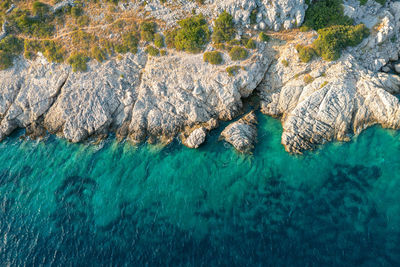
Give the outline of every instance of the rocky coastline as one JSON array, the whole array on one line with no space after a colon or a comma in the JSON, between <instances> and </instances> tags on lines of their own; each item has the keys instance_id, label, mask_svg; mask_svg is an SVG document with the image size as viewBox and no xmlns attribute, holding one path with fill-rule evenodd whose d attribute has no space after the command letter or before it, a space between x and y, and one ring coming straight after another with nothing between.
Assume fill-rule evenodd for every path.
<instances>
[{"instance_id":1,"label":"rocky coastline","mask_svg":"<svg viewBox=\"0 0 400 267\"><path fill-rule=\"evenodd\" d=\"M73 72L69 65L48 62L40 53L33 61L19 57L14 60L14 66L0 72L0 139L4 139L18 128L26 128L30 136L42 136L47 131L73 142L81 142L93 136L105 136L113 131L120 140L126 138L134 144L144 142L168 144L178 135L187 147L197 148L206 140L208 132L216 128L219 121L231 121L244 114L243 99L255 94L259 97L261 113L280 118L283 126L282 143L289 153L300 153L332 140L348 141L352 137L371 125L379 124L386 128L400 129L400 103L396 95L400 93L399 59L400 43L400 2L388 1L384 6L372 1L363 6L357 1L344 1L345 13L357 23L364 23L372 32L359 46L346 48L338 60L329 62L317 58L305 64L297 58L296 44L310 44L317 36L316 31L304 32L290 28L302 23L307 5L301 1L288 1L286 9L280 6L273 15L263 1L211 1L210 6L217 6L216 10L230 10L236 22L250 28L249 16L254 4L260 11L255 28L269 27L274 30L288 29L271 34L275 37L269 42L259 42L247 59L241 62L241 67L236 76L228 75L226 68L235 64L225 52L223 56L224 65L212 65L203 61L202 55L173 51L162 57L149 57L141 47L136 54L128 53L101 63L90 61L86 72ZM256 138L256 118L247 115L224 130L221 136L241 152L250 152L254 146ZM162 18L168 14L156 6L148 5L149 13ZM205 50L210 52L214 48L209 44ZM278 19L284 12L287 20ZM167 17L167 25L174 23Z\"/></svg>"}]
</instances>

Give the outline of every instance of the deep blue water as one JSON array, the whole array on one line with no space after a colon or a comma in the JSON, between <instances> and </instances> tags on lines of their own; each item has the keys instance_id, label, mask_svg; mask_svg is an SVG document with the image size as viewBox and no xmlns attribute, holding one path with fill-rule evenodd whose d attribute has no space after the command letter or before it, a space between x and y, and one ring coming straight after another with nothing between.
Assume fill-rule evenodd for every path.
<instances>
[{"instance_id":1,"label":"deep blue water","mask_svg":"<svg viewBox=\"0 0 400 267\"><path fill-rule=\"evenodd\" d=\"M206 144L198 150L191 150L175 143L165 148L147 145L134 147L127 143L118 143L111 137L100 144L71 144L51 136L41 141L22 140L19 133L0 143L0 266L157 266L395 266L400 266L400 132L372 127L348 143L331 143L302 156L288 155L280 144L281 126L279 121L258 114L260 122L257 148L252 156L238 155L231 146L217 140L220 129L211 133Z\"/></svg>"}]
</instances>

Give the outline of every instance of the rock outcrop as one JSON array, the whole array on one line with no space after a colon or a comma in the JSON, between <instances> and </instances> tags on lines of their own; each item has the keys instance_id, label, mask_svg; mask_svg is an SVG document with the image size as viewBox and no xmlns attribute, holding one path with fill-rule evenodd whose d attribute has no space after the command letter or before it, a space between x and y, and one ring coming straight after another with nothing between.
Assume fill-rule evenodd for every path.
<instances>
[{"instance_id":1,"label":"rock outcrop","mask_svg":"<svg viewBox=\"0 0 400 267\"><path fill-rule=\"evenodd\" d=\"M111 60L103 64L91 62L88 72L71 73L57 99L57 100L45 116L44 125L52 133L60 133L67 139L73 142L78 142L84 140L90 136L96 134L107 134L111 127L115 131L131 118L131 113L134 102L136 98L136 90L140 83L140 73L146 62L147 56L144 52L139 52L137 55L127 54L120 60Z\"/></svg>"},{"instance_id":2,"label":"rock outcrop","mask_svg":"<svg viewBox=\"0 0 400 267\"><path fill-rule=\"evenodd\" d=\"M147 54L141 50L135 55L129 53L118 59L112 59L100 64L92 60L88 65L88 71L73 73L69 65L49 63L41 54L32 62L18 57L13 67L5 71L0 71L0 140L17 128L29 128L29 132L41 132L42 127L73 142L80 142L94 135L103 135L115 131L120 139L129 136L134 143L143 142L148 138L150 142L156 141L168 143L185 128L201 125L208 130L215 128L219 120L231 120L241 112L242 104L241 99L250 95L263 78L272 59L263 55L266 45L260 44L259 49L254 51L247 60L241 62L242 68L236 76L230 77L224 68L233 63L226 54L224 57L225 65L215 66L203 61L201 54L197 55L178 53L160 57L148 58ZM204 142L198 132L189 139L189 146L196 147Z\"/></svg>"},{"instance_id":3,"label":"rock outcrop","mask_svg":"<svg viewBox=\"0 0 400 267\"><path fill-rule=\"evenodd\" d=\"M183 144L190 148L198 148L199 146L205 142L206 136L207 133L205 128L203 126L192 131L186 139L185 138Z\"/></svg>"},{"instance_id":4,"label":"rock outcrop","mask_svg":"<svg viewBox=\"0 0 400 267\"><path fill-rule=\"evenodd\" d=\"M219 14L225 10L233 15L236 25L247 28L259 29L263 30L268 29L276 31L283 29L290 29L302 24L304 20L307 7L304 0L276 0L272 1L264 0L208 0L201 4L196 1L184 0L173 2L166 4L162 4L158 1L136 1L133 3L122 3L118 6L123 10L129 9L136 10L146 2L142 15L147 18L155 18L165 23L167 27L172 27L176 25L177 20L181 19L191 14L194 9L198 15L201 13L211 19L218 17Z\"/></svg>"},{"instance_id":5,"label":"rock outcrop","mask_svg":"<svg viewBox=\"0 0 400 267\"><path fill-rule=\"evenodd\" d=\"M18 59L16 63L11 69L1 72L0 79L0 116L1 120L0 125L0 139L2 139L17 128L24 128L36 121L47 112L57 96L68 77L69 73L69 66L63 65L48 63L43 57L39 56L31 65L23 59Z\"/></svg>"},{"instance_id":6,"label":"rock outcrop","mask_svg":"<svg viewBox=\"0 0 400 267\"><path fill-rule=\"evenodd\" d=\"M236 150L242 153L250 153L254 148L255 144L257 141L257 118L254 112L254 110L237 121L230 124L223 130L221 134L220 139L228 142L234 146Z\"/></svg>"},{"instance_id":7,"label":"rock outcrop","mask_svg":"<svg viewBox=\"0 0 400 267\"><path fill-rule=\"evenodd\" d=\"M337 62L326 62L320 59L316 59L309 63L302 63L297 59L295 47L296 43L306 44L312 42L312 37L300 33L296 39L285 46L279 48L280 58L271 67L264 81L259 87L262 112L269 115L282 117L283 126L282 143L289 152L298 153L334 139L346 141L353 135L374 124L380 124L384 127L396 129L400 128L400 103L395 94L400 94L400 79L398 75L378 72L380 68L399 53L399 42L393 42L393 37L397 37L400 25L399 21L400 15L399 2L393 2L386 8L381 8L376 17L381 20L371 30L371 35L355 48L348 49ZM361 21L370 19L355 16L354 19ZM358 14L357 9L366 7L354 6L354 14ZM367 16L369 12L361 13Z\"/></svg>"},{"instance_id":8,"label":"rock outcrop","mask_svg":"<svg viewBox=\"0 0 400 267\"><path fill-rule=\"evenodd\" d=\"M129 129L131 140L135 143L143 142L147 137L152 140L156 138L162 142L167 143L186 127L190 127L194 125L204 123L213 118L217 118L221 120L232 120L241 112L242 104L241 98L249 96L261 81L272 59L263 55L266 45L260 44L259 50L255 51L251 57L241 63L243 69L235 77L230 77L226 71L226 66L235 63L230 61L229 55L224 54L225 65L217 66L204 62L201 54L197 55L178 53L162 57L156 57L150 58L144 70L136 102L133 107L132 118Z\"/></svg>"},{"instance_id":9,"label":"rock outcrop","mask_svg":"<svg viewBox=\"0 0 400 267\"><path fill-rule=\"evenodd\" d=\"M253 26L254 28L263 30L267 28L278 32L281 29L290 29L303 23L307 6L304 0L279 0L275 1L259 0L215 0L216 9L216 13L219 13L225 10L233 15L236 23L245 26ZM255 16L255 21L252 21L251 16Z\"/></svg>"},{"instance_id":10,"label":"rock outcrop","mask_svg":"<svg viewBox=\"0 0 400 267\"><path fill-rule=\"evenodd\" d=\"M6 37L8 33L8 23L9 22L5 21L4 22L2 25L2 26L0 34L0 41Z\"/></svg>"}]
</instances>

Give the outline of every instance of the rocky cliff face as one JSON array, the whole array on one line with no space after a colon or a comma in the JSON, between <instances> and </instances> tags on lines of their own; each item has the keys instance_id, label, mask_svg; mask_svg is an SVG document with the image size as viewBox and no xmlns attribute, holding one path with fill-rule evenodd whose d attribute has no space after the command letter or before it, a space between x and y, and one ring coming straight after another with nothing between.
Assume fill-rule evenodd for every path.
<instances>
[{"instance_id":1,"label":"rocky cliff face","mask_svg":"<svg viewBox=\"0 0 400 267\"><path fill-rule=\"evenodd\" d=\"M242 68L236 76L230 77L225 70L226 66L236 64L230 61L229 56L225 54L224 59L225 65L217 66L203 62L202 55L194 55L183 53L178 53L163 57L151 58L144 69L140 87L137 92L137 100L133 107L132 118L129 129L131 139L135 142L141 142L147 137L153 138L162 137L162 142L168 142L184 128L209 121L212 117L222 120L231 120L241 113L242 103L241 99L250 95L263 78L266 70L272 59L263 55L265 48L265 44L260 44L258 52L254 52L246 61L241 62Z\"/></svg>"},{"instance_id":2,"label":"rocky cliff face","mask_svg":"<svg viewBox=\"0 0 400 267\"><path fill-rule=\"evenodd\" d=\"M261 111L265 114L281 118L283 125L282 143L288 152L299 153L331 140L347 140L370 125L376 124L395 129L400 128L400 103L396 95L400 93L400 77L395 72L399 57L400 2L390 2L384 7L371 1L365 6L360 6L358 1L345 1L345 12L357 22L364 22L371 30L371 35L356 47L347 49L339 60L332 62L315 59L308 63L299 62L295 44L310 44L316 36L315 32L301 33L297 31L276 34L277 38L285 41L258 42L258 46L247 59L238 63L231 61L227 54L223 55L224 65L213 65L204 62L201 54L197 55L168 51L168 56L150 57L140 49L136 55L127 54L118 59L112 59L102 63L90 62L88 72L73 73L68 65L48 63L40 54L34 62L19 58L11 69L0 71L0 140L18 128L47 130L76 143L92 136L116 132L119 138L128 138L134 143L146 141L168 143L180 133L183 144L195 148L204 142L208 132L217 126L217 120L232 120L242 113L242 99L256 91L261 100ZM305 7L303 2L275 1L271 9L266 8L269 3L262 1L207 1L203 8L208 8L213 5L231 11L238 23L250 26L249 15L253 10L257 10L256 25L264 23L273 28L289 28L303 20ZM247 127L256 133L254 123L239 126L239 122L229 127L224 138L230 142L241 152L253 147L254 141L243 141L241 131ZM237 75L229 76L225 67L240 65ZM158 2L152 2L145 8L162 16L162 9L152 9ZM268 24L268 12L275 12L273 24Z\"/></svg>"},{"instance_id":3,"label":"rocky cliff face","mask_svg":"<svg viewBox=\"0 0 400 267\"><path fill-rule=\"evenodd\" d=\"M298 153L334 139L346 141L353 135L374 124L380 124L384 127L396 129L400 128L400 102L395 95L400 93L400 77L396 74L383 73L379 71L391 58L398 58L399 44L397 40L400 24L400 3L394 2L388 4L386 8L379 9L376 16L371 17L365 9L369 8L355 3L352 7L354 20L372 25L370 37L364 40L359 46L347 50L337 62L326 62L320 59L307 63L302 63L297 59L295 47L297 43L306 44L312 41L312 37L302 34L287 44L278 48L280 58L273 64L259 88L261 99L262 112L269 115L281 117L283 125L282 143L287 151ZM372 9L378 4L372 3Z\"/></svg>"},{"instance_id":4,"label":"rocky cliff face","mask_svg":"<svg viewBox=\"0 0 400 267\"><path fill-rule=\"evenodd\" d=\"M258 49L253 52L247 60L241 62L241 68L236 76L230 77L226 71L227 66L237 64L230 60L229 55L224 55L224 65L216 66L204 62L201 54L197 55L178 53L160 57L149 57L141 50L135 55L127 54L121 59L113 59L101 64L92 61L87 72L74 73L69 66L49 63L40 54L35 61L30 62L20 58L12 69L0 72L0 138L4 138L17 128L24 128L38 122L51 133L57 134L73 142L79 142L91 136L107 134L111 131L118 133L119 137L127 137L135 143L147 140L168 143L185 128L208 123L217 125L215 119L230 120L240 114L242 106L241 99L250 95L263 78L266 70L271 62L270 58L263 56L267 46L260 43ZM215 127L207 126L208 131Z\"/></svg>"}]
</instances>

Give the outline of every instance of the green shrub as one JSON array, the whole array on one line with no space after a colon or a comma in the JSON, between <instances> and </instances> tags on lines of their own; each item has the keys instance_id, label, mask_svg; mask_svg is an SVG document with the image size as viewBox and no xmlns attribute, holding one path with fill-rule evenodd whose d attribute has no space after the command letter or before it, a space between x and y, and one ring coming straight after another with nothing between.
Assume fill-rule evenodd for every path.
<instances>
[{"instance_id":1,"label":"green shrub","mask_svg":"<svg viewBox=\"0 0 400 267\"><path fill-rule=\"evenodd\" d=\"M163 56L167 55L167 51L163 49L161 50L160 51L160 55Z\"/></svg>"},{"instance_id":2,"label":"green shrub","mask_svg":"<svg viewBox=\"0 0 400 267\"><path fill-rule=\"evenodd\" d=\"M105 50L98 47L99 46L94 46L91 50L91 57L95 59L100 63L107 59L107 55Z\"/></svg>"},{"instance_id":3,"label":"green shrub","mask_svg":"<svg viewBox=\"0 0 400 267\"><path fill-rule=\"evenodd\" d=\"M221 50L225 50L226 49L226 45L222 43L216 43L218 44L213 44L213 47L216 49Z\"/></svg>"},{"instance_id":4,"label":"green shrub","mask_svg":"<svg viewBox=\"0 0 400 267\"><path fill-rule=\"evenodd\" d=\"M23 41L20 39L11 35L8 36L0 41L0 51L2 51L9 54L13 54L15 55L19 54L23 51L24 45Z\"/></svg>"},{"instance_id":5,"label":"green shrub","mask_svg":"<svg viewBox=\"0 0 400 267\"><path fill-rule=\"evenodd\" d=\"M343 7L342 4L342 0L319 0L321 1L316 1L312 3L306 12L304 25L313 29L317 30L334 25L352 25L354 20L344 15Z\"/></svg>"},{"instance_id":6,"label":"green shrub","mask_svg":"<svg viewBox=\"0 0 400 267\"><path fill-rule=\"evenodd\" d=\"M241 69L240 66L234 65L235 66L230 66L226 68L226 70L229 76L235 76L240 70Z\"/></svg>"},{"instance_id":7,"label":"green shrub","mask_svg":"<svg viewBox=\"0 0 400 267\"><path fill-rule=\"evenodd\" d=\"M167 47L170 48L175 48L175 38L177 34L178 30L179 29L173 29L166 32L165 33L165 42Z\"/></svg>"},{"instance_id":8,"label":"green shrub","mask_svg":"<svg viewBox=\"0 0 400 267\"><path fill-rule=\"evenodd\" d=\"M246 45L246 48L249 49L256 49L257 46L255 41L253 39L249 39Z\"/></svg>"},{"instance_id":9,"label":"green shrub","mask_svg":"<svg viewBox=\"0 0 400 267\"><path fill-rule=\"evenodd\" d=\"M49 11L49 7L48 5L38 1L34 1L32 5L32 9L34 16L36 16L40 18L42 18L46 17Z\"/></svg>"},{"instance_id":10,"label":"green shrub","mask_svg":"<svg viewBox=\"0 0 400 267\"><path fill-rule=\"evenodd\" d=\"M140 26L140 32L141 40L145 41L150 42L154 40L154 35L156 31L156 26L157 26L155 22L142 22L142 24Z\"/></svg>"},{"instance_id":11,"label":"green shrub","mask_svg":"<svg viewBox=\"0 0 400 267\"><path fill-rule=\"evenodd\" d=\"M87 69L87 63L89 60L89 58L82 52L76 52L72 54L71 55L68 59L67 62L71 65L74 72L81 71L86 71Z\"/></svg>"},{"instance_id":12,"label":"green shrub","mask_svg":"<svg viewBox=\"0 0 400 267\"><path fill-rule=\"evenodd\" d=\"M263 42L268 42L270 39L270 37L266 34L263 32L262 31L259 35L260 40Z\"/></svg>"},{"instance_id":13,"label":"green shrub","mask_svg":"<svg viewBox=\"0 0 400 267\"><path fill-rule=\"evenodd\" d=\"M190 52L191 53L196 53L200 52L209 41L210 32L208 28L207 23L202 14L190 17L182 20L178 22L178 23L181 28L177 30L174 39L174 46L177 50Z\"/></svg>"},{"instance_id":14,"label":"green shrub","mask_svg":"<svg viewBox=\"0 0 400 267\"><path fill-rule=\"evenodd\" d=\"M203 56L204 63L205 62L207 62L213 65L218 65L222 63L223 62L223 58L221 53L217 51L212 51L210 52L205 52Z\"/></svg>"},{"instance_id":15,"label":"green shrub","mask_svg":"<svg viewBox=\"0 0 400 267\"><path fill-rule=\"evenodd\" d=\"M37 37L47 37L51 36L54 32L54 25L52 24L44 18L35 18L30 16L29 12L22 10L18 9L9 16L9 21L12 28L16 30L16 32Z\"/></svg>"},{"instance_id":16,"label":"green shrub","mask_svg":"<svg viewBox=\"0 0 400 267\"><path fill-rule=\"evenodd\" d=\"M86 32L82 30L78 30L71 35L72 39L72 43L74 47L78 48L83 51L89 51L94 43L96 42L96 36L93 34Z\"/></svg>"},{"instance_id":17,"label":"green shrub","mask_svg":"<svg viewBox=\"0 0 400 267\"><path fill-rule=\"evenodd\" d=\"M237 39L233 39L228 42L228 45L231 46L237 46L246 45L249 39L248 39L244 37L243 38L239 40Z\"/></svg>"},{"instance_id":18,"label":"green shrub","mask_svg":"<svg viewBox=\"0 0 400 267\"><path fill-rule=\"evenodd\" d=\"M10 35L0 41L0 70L3 70L13 66L13 59L19 54L23 51L23 41L20 39Z\"/></svg>"},{"instance_id":19,"label":"green shrub","mask_svg":"<svg viewBox=\"0 0 400 267\"><path fill-rule=\"evenodd\" d=\"M82 15L83 15L84 12L83 11L82 7L79 5L72 7L70 11L72 17L76 19Z\"/></svg>"},{"instance_id":20,"label":"green shrub","mask_svg":"<svg viewBox=\"0 0 400 267\"><path fill-rule=\"evenodd\" d=\"M284 58L281 62L283 66L288 67L289 65L288 61L285 59Z\"/></svg>"},{"instance_id":21,"label":"green shrub","mask_svg":"<svg viewBox=\"0 0 400 267\"><path fill-rule=\"evenodd\" d=\"M253 25L257 23L257 19L258 9L254 9L251 11L250 18L250 24Z\"/></svg>"},{"instance_id":22,"label":"green shrub","mask_svg":"<svg viewBox=\"0 0 400 267\"><path fill-rule=\"evenodd\" d=\"M306 74L303 79L304 83L307 84L308 84L314 81L314 79L310 74Z\"/></svg>"},{"instance_id":23,"label":"green shrub","mask_svg":"<svg viewBox=\"0 0 400 267\"><path fill-rule=\"evenodd\" d=\"M90 20L89 16L85 15L82 15L84 16L79 16L81 17L77 18L76 23L81 27L89 25L90 21Z\"/></svg>"},{"instance_id":24,"label":"green shrub","mask_svg":"<svg viewBox=\"0 0 400 267\"><path fill-rule=\"evenodd\" d=\"M118 44L113 44L113 49L114 47L115 52L120 53L125 53L130 52L134 54L136 54L138 49L138 45L139 41L136 33L134 32L131 32L123 34L122 39L122 43Z\"/></svg>"},{"instance_id":25,"label":"green shrub","mask_svg":"<svg viewBox=\"0 0 400 267\"><path fill-rule=\"evenodd\" d=\"M300 32L307 32L311 30L311 28L307 26L304 25L299 28Z\"/></svg>"},{"instance_id":26,"label":"green shrub","mask_svg":"<svg viewBox=\"0 0 400 267\"><path fill-rule=\"evenodd\" d=\"M325 60L329 61L336 60L340 57L342 50L349 46L355 46L362 42L363 39L369 35L369 30L364 24L360 24L355 26L348 26L338 25L318 30L319 37L314 41L313 45L316 52L321 57Z\"/></svg>"},{"instance_id":27,"label":"green shrub","mask_svg":"<svg viewBox=\"0 0 400 267\"><path fill-rule=\"evenodd\" d=\"M59 44L58 44L54 41L43 41L44 45L44 50L43 54L49 62L52 62L61 63L64 61L64 57L65 53L64 48Z\"/></svg>"},{"instance_id":28,"label":"green shrub","mask_svg":"<svg viewBox=\"0 0 400 267\"><path fill-rule=\"evenodd\" d=\"M156 47L161 48L165 46L164 39L162 35L160 34L155 34L154 43Z\"/></svg>"},{"instance_id":29,"label":"green shrub","mask_svg":"<svg viewBox=\"0 0 400 267\"><path fill-rule=\"evenodd\" d=\"M155 47L150 45L146 47L145 52L152 56L158 56L160 53L159 49L158 49Z\"/></svg>"},{"instance_id":30,"label":"green shrub","mask_svg":"<svg viewBox=\"0 0 400 267\"><path fill-rule=\"evenodd\" d=\"M236 33L236 30L234 26L234 23L232 15L231 15L225 11L223 11L215 21L215 25L213 28L212 41L215 43L223 43L229 41L233 39Z\"/></svg>"},{"instance_id":31,"label":"green shrub","mask_svg":"<svg viewBox=\"0 0 400 267\"><path fill-rule=\"evenodd\" d=\"M0 52L0 70L4 70L9 68L13 66L13 56L11 54L1 51Z\"/></svg>"},{"instance_id":32,"label":"green shrub","mask_svg":"<svg viewBox=\"0 0 400 267\"><path fill-rule=\"evenodd\" d=\"M302 62L307 63L311 61L316 54L315 50L312 47L308 46L304 46L299 44L299 45L296 46L296 49L298 53L299 58Z\"/></svg>"},{"instance_id":33,"label":"green shrub","mask_svg":"<svg viewBox=\"0 0 400 267\"><path fill-rule=\"evenodd\" d=\"M236 46L230 50L229 54L232 60L236 61L241 60L243 60L247 58L248 56L248 51L242 47Z\"/></svg>"},{"instance_id":34,"label":"green shrub","mask_svg":"<svg viewBox=\"0 0 400 267\"><path fill-rule=\"evenodd\" d=\"M326 86L329 82L327 81L325 81L320 85L320 89Z\"/></svg>"}]
</instances>

